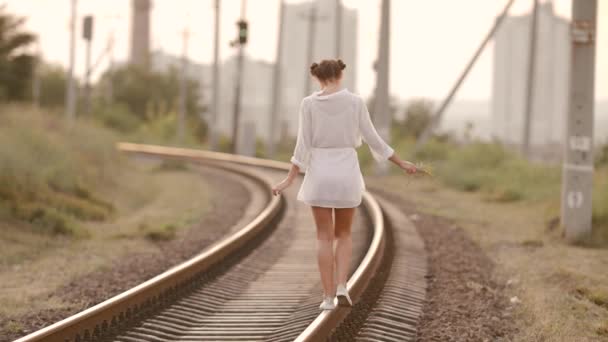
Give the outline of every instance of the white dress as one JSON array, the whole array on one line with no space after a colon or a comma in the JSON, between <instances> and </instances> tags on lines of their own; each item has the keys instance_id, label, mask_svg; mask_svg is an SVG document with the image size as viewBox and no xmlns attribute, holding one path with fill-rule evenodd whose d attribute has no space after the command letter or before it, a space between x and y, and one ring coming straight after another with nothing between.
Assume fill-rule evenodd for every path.
<instances>
[{"instance_id":1,"label":"white dress","mask_svg":"<svg viewBox=\"0 0 608 342\"><path fill-rule=\"evenodd\" d=\"M388 159L395 152L376 132L364 101L359 95L352 93L345 88L328 95L321 95L321 91L316 92L302 100L299 112L299 125L296 146L291 161L306 173L297 196L298 200L313 206L333 208L351 208L360 205L365 185L360 169L356 149L364 140L368 145L375 159L379 161Z\"/></svg>"}]
</instances>

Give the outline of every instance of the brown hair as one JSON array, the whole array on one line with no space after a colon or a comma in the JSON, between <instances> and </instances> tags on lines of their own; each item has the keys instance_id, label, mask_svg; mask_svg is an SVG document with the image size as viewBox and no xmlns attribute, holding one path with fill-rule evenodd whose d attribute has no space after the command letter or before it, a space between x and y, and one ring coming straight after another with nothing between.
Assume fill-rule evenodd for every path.
<instances>
[{"instance_id":1,"label":"brown hair","mask_svg":"<svg viewBox=\"0 0 608 342\"><path fill-rule=\"evenodd\" d=\"M324 82L330 80L335 80L341 78L342 74L342 70L344 70L346 66L341 59L327 59L322 61L319 63L313 63L310 67L310 73L321 81Z\"/></svg>"}]
</instances>

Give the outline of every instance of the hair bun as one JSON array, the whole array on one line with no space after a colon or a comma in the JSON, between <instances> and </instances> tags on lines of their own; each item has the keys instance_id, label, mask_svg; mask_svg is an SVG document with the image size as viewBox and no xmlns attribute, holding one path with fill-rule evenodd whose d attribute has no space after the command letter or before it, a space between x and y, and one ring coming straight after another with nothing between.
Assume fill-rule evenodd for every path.
<instances>
[{"instance_id":1,"label":"hair bun","mask_svg":"<svg viewBox=\"0 0 608 342\"><path fill-rule=\"evenodd\" d=\"M324 82L330 80L339 80L342 76L342 71L346 66L341 60L337 59L324 59L318 63L316 62L312 63L310 67L310 74L318 79L319 81Z\"/></svg>"}]
</instances>

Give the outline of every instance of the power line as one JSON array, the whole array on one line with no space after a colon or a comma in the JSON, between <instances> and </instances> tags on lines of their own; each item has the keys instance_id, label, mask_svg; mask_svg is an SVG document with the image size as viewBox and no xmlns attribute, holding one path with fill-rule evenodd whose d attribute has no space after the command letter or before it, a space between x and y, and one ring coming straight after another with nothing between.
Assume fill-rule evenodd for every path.
<instances>
[{"instance_id":1,"label":"power line","mask_svg":"<svg viewBox=\"0 0 608 342\"><path fill-rule=\"evenodd\" d=\"M342 48L342 26L343 10L341 0L335 0L336 4L335 9L335 58L341 58Z\"/></svg>"},{"instance_id":2,"label":"power line","mask_svg":"<svg viewBox=\"0 0 608 342\"><path fill-rule=\"evenodd\" d=\"M238 140L241 106L243 66L244 60L244 48L247 41L247 33L246 10L246 0L242 0L241 5L241 19L237 21L238 33L237 39L234 43L238 50L237 55L235 75L235 93L233 117L232 144L232 153L237 153Z\"/></svg>"},{"instance_id":3,"label":"power line","mask_svg":"<svg viewBox=\"0 0 608 342\"><path fill-rule=\"evenodd\" d=\"M310 9L308 14L303 16L308 22L307 61L306 59L307 64L305 67L305 83L303 91L304 93L304 98L310 94L311 82L310 71L309 66L313 63L315 42L316 42L316 30L317 22L328 17L324 15L319 15L317 1L311 1L310 4Z\"/></svg>"},{"instance_id":4,"label":"power line","mask_svg":"<svg viewBox=\"0 0 608 342\"><path fill-rule=\"evenodd\" d=\"M178 119L177 132L177 136L178 142L183 143L185 127L185 120L187 108L187 87L188 57L188 49L190 36L190 32L187 26L183 31L182 34L183 43L182 48L181 69L180 74L179 99Z\"/></svg>"},{"instance_id":5,"label":"power line","mask_svg":"<svg viewBox=\"0 0 608 342\"><path fill-rule=\"evenodd\" d=\"M75 117L76 97L76 92L74 72L75 65L76 35L77 2L77 0L71 0L70 32L69 51L69 58L67 79L66 86L66 99L65 112L66 118L69 124L73 123Z\"/></svg>"},{"instance_id":6,"label":"power line","mask_svg":"<svg viewBox=\"0 0 608 342\"><path fill-rule=\"evenodd\" d=\"M276 132L278 129L277 122L279 119L279 109L281 105L281 80L282 58L282 48L284 25L284 11L285 5L284 0L280 0L279 17L279 28L277 46L273 76L273 86L271 104L271 109L269 121L269 133L267 145L268 147L268 157L270 158L274 157L276 150L276 139L277 135Z\"/></svg>"},{"instance_id":7,"label":"power line","mask_svg":"<svg viewBox=\"0 0 608 342\"><path fill-rule=\"evenodd\" d=\"M390 0L382 0L380 15L381 15L380 24L378 52L378 56L375 64L375 68L377 73L377 81L374 99L374 106L373 110L375 124L381 137L388 143L390 142L390 126L391 122L390 103L390 83L389 79L390 57ZM386 163L377 164L376 174L385 174L388 170Z\"/></svg>"},{"instance_id":8,"label":"power line","mask_svg":"<svg viewBox=\"0 0 608 342\"><path fill-rule=\"evenodd\" d=\"M219 130L218 132L219 100L220 93L219 80L219 48L220 14L220 0L215 0L214 3L215 10L214 21L214 46L213 69L213 91L211 107L211 124L209 138L210 136L210 149L214 151L217 150Z\"/></svg>"}]
</instances>

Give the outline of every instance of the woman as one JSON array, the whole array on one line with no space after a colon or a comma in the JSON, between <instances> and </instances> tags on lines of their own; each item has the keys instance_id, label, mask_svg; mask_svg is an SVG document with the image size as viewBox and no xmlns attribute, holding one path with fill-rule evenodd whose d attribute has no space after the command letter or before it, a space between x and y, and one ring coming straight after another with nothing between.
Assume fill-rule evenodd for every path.
<instances>
[{"instance_id":1,"label":"woman","mask_svg":"<svg viewBox=\"0 0 608 342\"><path fill-rule=\"evenodd\" d=\"M355 209L360 204L365 186L361 173L355 148L361 145L361 137L368 144L375 159L379 161L388 159L409 173L415 173L417 169L412 163L402 160L394 154L394 150L383 141L374 128L367 108L362 98L341 87L342 71L346 67L342 60L323 60L319 64L313 63L310 68L311 75L320 83L321 90L303 99L299 112L299 127L296 145L291 161L292 165L287 177L272 189L273 194L277 195L290 186L300 171L305 171L305 176L298 194L297 199L311 206L317 230L318 250L318 263L324 294L320 309L330 310L335 307L334 300L337 296L338 305L352 306L346 286L352 250L351 226ZM334 281L334 263L336 285ZM336 239L335 253L333 246Z\"/></svg>"}]
</instances>

